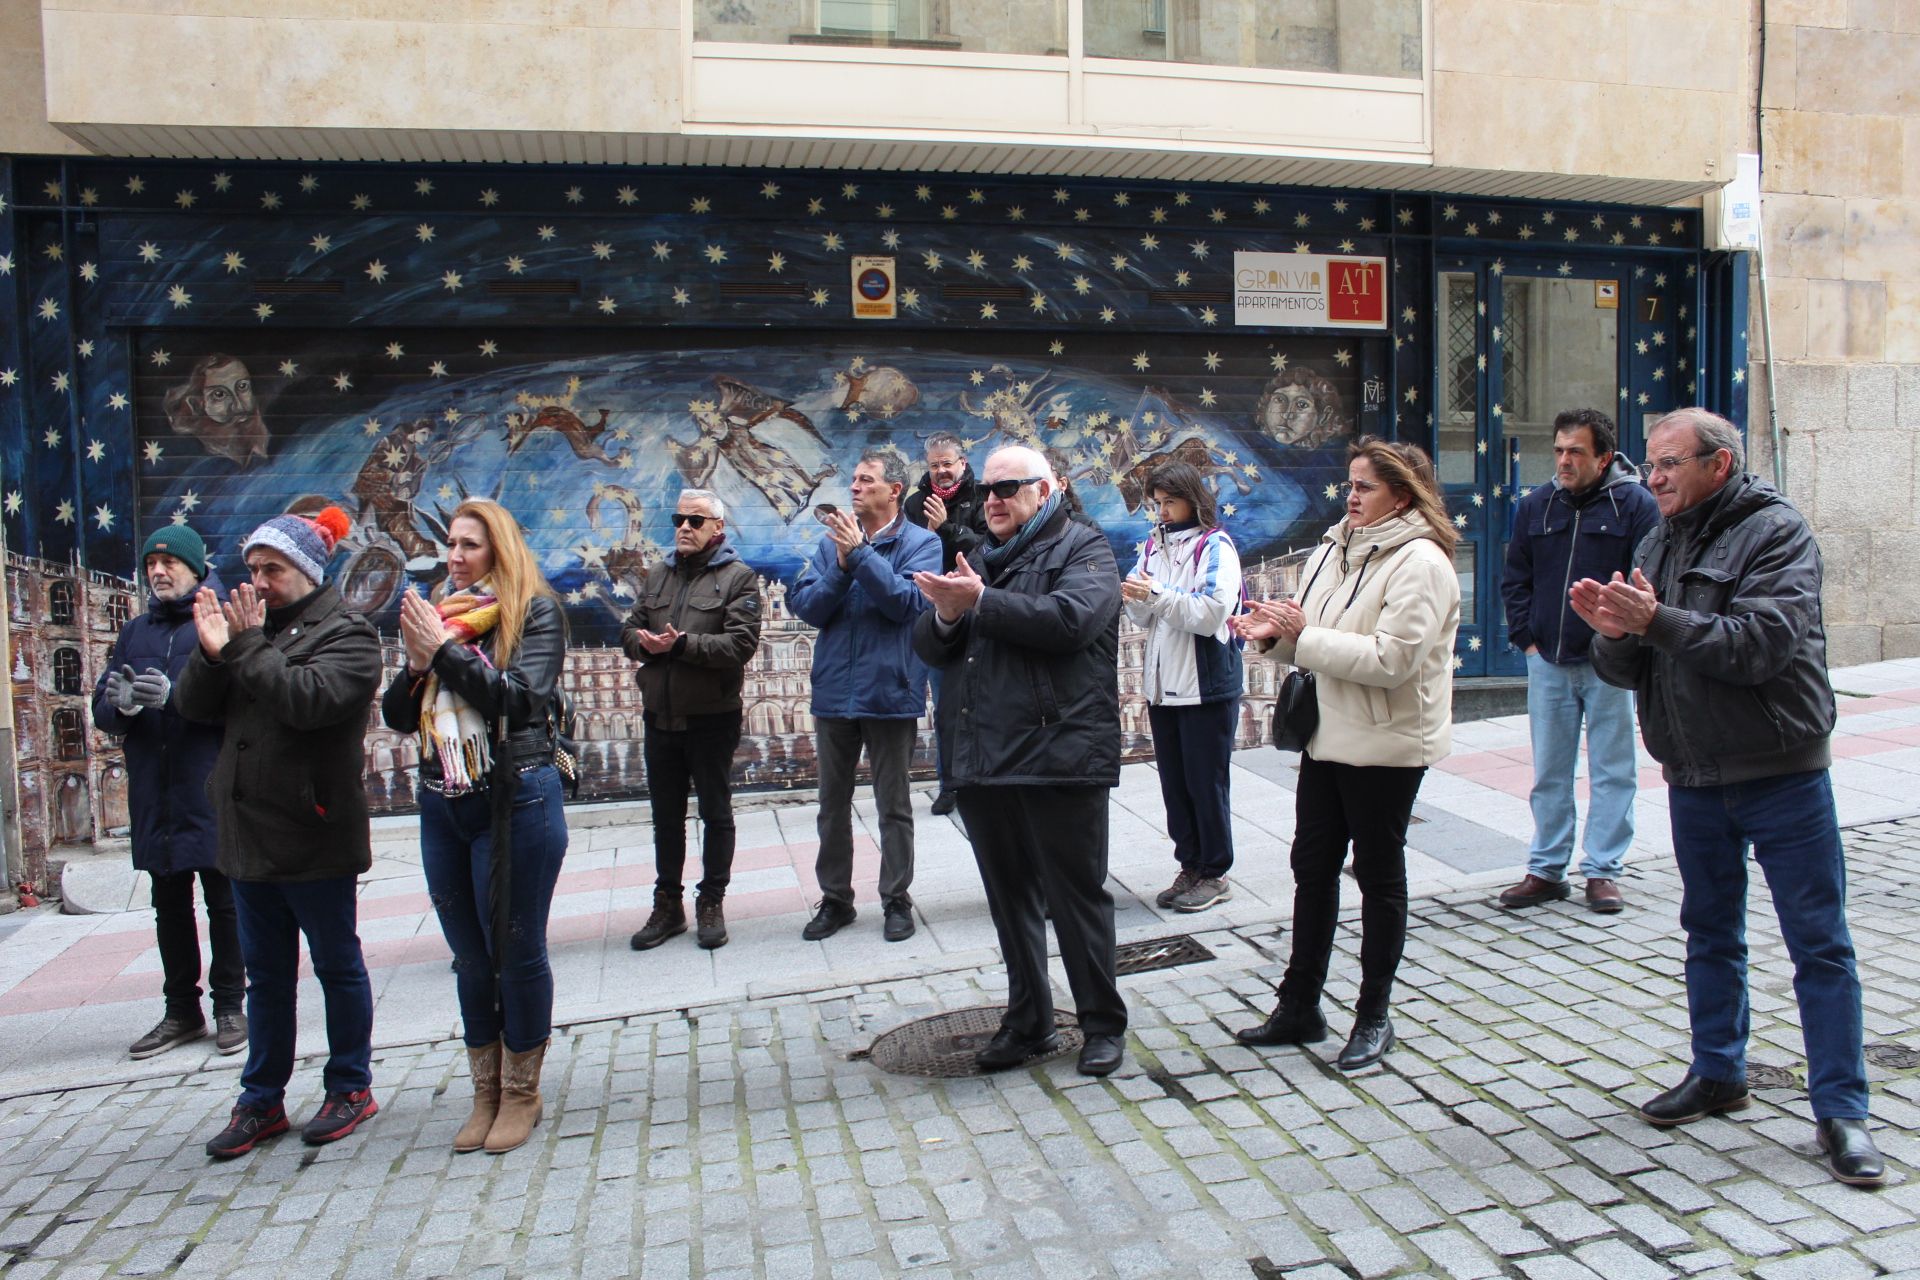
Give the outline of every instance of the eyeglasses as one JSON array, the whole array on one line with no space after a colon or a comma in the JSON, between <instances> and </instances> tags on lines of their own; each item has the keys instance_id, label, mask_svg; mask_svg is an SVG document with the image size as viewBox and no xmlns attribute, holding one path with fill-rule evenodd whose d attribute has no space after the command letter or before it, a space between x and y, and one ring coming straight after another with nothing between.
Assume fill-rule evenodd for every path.
<instances>
[{"instance_id":1,"label":"eyeglasses","mask_svg":"<svg viewBox=\"0 0 1920 1280\"><path fill-rule=\"evenodd\" d=\"M1686 463L1715 456L1717 449L1684 456L1671 456L1639 464L1637 470L1643 481L1651 478L1654 473L1671 473Z\"/></svg>"},{"instance_id":2,"label":"eyeglasses","mask_svg":"<svg viewBox=\"0 0 1920 1280\"><path fill-rule=\"evenodd\" d=\"M678 528L684 525L697 531L702 528L708 519L713 518L703 514L691 514L675 512L670 517L673 527Z\"/></svg>"},{"instance_id":3,"label":"eyeglasses","mask_svg":"<svg viewBox=\"0 0 1920 1280\"><path fill-rule=\"evenodd\" d=\"M1343 495L1350 496L1357 493L1363 497L1377 491L1383 487L1381 482L1371 481L1355 481L1351 480L1340 485L1340 490Z\"/></svg>"},{"instance_id":4,"label":"eyeglasses","mask_svg":"<svg viewBox=\"0 0 1920 1280\"><path fill-rule=\"evenodd\" d=\"M1040 483L1043 477L1034 476L1016 479L1005 479L988 483L985 487L993 497L1009 501L1025 486Z\"/></svg>"}]
</instances>

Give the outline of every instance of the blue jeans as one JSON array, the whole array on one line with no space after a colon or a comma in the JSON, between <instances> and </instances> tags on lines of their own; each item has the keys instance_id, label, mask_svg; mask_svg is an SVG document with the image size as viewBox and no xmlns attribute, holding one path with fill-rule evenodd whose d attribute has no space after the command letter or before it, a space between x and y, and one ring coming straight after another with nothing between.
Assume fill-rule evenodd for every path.
<instances>
[{"instance_id":1,"label":"blue jeans","mask_svg":"<svg viewBox=\"0 0 1920 1280\"><path fill-rule=\"evenodd\" d=\"M1590 664L1555 665L1536 653L1528 656L1528 709L1534 772L1530 796L1534 833L1529 855L1529 873L1546 880L1562 881L1573 853L1576 822L1575 768L1583 717L1586 725L1590 798L1580 871L1588 879L1618 879L1634 833L1633 803L1637 786L1633 693L1601 682Z\"/></svg>"},{"instance_id":2,"label":"blue jeans","mask_svg":"<svg viewBox=\"0 0 1920 1280\"><path fill-rule=\"evenodd\" d=\"M314 975L322 987L329 1052L322 1083L328 1093L355 1092L369 1087L373 1000L357 930L357 876L350 875L310 881L282 882L231 880L241 948L249 983L246 1000L249 1025L248 1055L241 1077L241 1104L266 1109L281 1107L294 1064L297 1025L296 1006L300 935L305 935Z\"/></svg>"},{"instance_id":3,"label":"blue jeans","mask_svg":"<svg viewBox=\"0 0 1920 1280\"><path fill-rule=\"evenodd\" d=\"M550 1038L553 988L546 938L549 910L568 841L560 776L552 765L521 772L512 810L509 936L496 981L491 898L493 853L491 796L486 790L452 797L423 788L421 795L422 861L431 900L452 953L465 1042L479 1048L504 1038L507 1050L523 1054Z\"/></svg>"},{"instance_id":4,"label":"blue jeans","mask_svg":"<svg viewBox=\"0 0 1920 1280\"><path fill-rule=\"evenodd\" d=\"M1743 1081L1749 1026L1745 929L1748 845L1765 876L1791 960L1808 1064L1809 1099L1815 1119L1865 1119L1867 1110L1861 991L1845 911L1846 871L1829 774L1822 770L1721 786L1669 788L1669 804L1676 858L1684 886L1680 918L1687 935L1686 977L1693 1048L1692 1073L1717 1082Z\"/></svg>"}]
</instances>

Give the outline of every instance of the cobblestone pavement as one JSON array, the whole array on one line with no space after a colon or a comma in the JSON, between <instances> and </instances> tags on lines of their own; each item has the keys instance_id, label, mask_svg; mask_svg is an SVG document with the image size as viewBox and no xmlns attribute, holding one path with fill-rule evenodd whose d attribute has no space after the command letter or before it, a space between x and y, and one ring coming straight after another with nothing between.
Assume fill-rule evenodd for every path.
<instances>
[{"instance_id":1,"label":"cobblestone pavement","mask_svg":"<svg viewBox=\"0 0 1920 1280\"><path fill-rule=\"evenodd\" d=\"M9 1279L119 1275L241 1276L934 1277L1459 1277L1818 1280L1920 1272L1920 1068L1873 1067L1876 1137L1889 1158L1894 1184L1874 1192L1838 1186L1813 1157L1789 971L1763 890L1752 905L1754 1062L1796 1071L1795 1086L1762 1091L1751 1109L1669 1132L1643 1125L1629 1109L1683 1071L1686 1041L1680 942L1669 905L1598 918L1566 904L1510 915L1467 890L1417 901L1395 1018L1403 1040L1382 1067L1347 1078L1331 1068L1353 992L1355 921L1344 921L1331 989L1336 1035L1310 1050L1248 1051L1229 1034L1264 1013L1285 943L1272 924L1198 935L1216 959L1123 980L1135 1018L1126 1067L1105 1082L1080 1078L1067 1058L993 1078L934 1081L885 1075L856 1056L877 1033L931 1012L996 1002L1004 986L992 967L565 1027L547 1059L548 1118L529 1145L502 1158L450 1153L468 1089L453 1043L384 1050L375 1061L380 1115L343 1143L310 1150L290 1134L231 1164L212 1165L200 1151L232 1100L230 1079L205 1073L17 1097L0 1127L0 1270ZM1868 1043L1920 1048L1920 962L1909 939L1920 914L1920 819L1850 829L1852 919L1866 984ZM1677 901L1671 867L1645 869L1644 903ZM289 1104L314 1105L318 1063L302 1062Z\"/></svg>"}]
</instances>

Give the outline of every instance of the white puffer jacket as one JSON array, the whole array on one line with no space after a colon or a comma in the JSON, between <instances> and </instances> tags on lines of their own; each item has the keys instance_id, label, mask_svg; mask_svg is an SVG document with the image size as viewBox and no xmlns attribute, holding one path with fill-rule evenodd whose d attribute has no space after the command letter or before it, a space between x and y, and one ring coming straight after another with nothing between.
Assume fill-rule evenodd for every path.
<instances>
[{"instance_id":1,"label":"white puffer jacket","mask_svg":"<svg viewBox=\"0 0 1920 1280\"><path fill-rule=\"evenodd\" d=\"M1304 628L1296 643L1277 640L1252 646L1259 656L1314 672L1321 720L1306 750L1313 759L1362 766L1430 766L1450 753L1453 651L1459 618L1459 584L1453 564L1423 516L1405 513L1360 529L1350 529L1345 519L1326 531L1321 547L1302 569Z\"/></svg>"},{"instance_id":2,"label":"white puffer jacket","mask_svg":"<svg viewBox=\"0 0 1920 1280\"><path fill-rule=\"evenodd\" d=\"M1146 630L1141 694L1154 706L1187 706L1239 697L1244 679L1226 620L1239 609L1242 571L1232 539L1222 529L1203 530L1196 526L1164 536L1158 532L1142 548L1132 573L1151 577L1159 589L1146 600L1124 605L1129 619ZM1199 645L1211 645L1203 671Z\"/></svg>"}]
</instances>

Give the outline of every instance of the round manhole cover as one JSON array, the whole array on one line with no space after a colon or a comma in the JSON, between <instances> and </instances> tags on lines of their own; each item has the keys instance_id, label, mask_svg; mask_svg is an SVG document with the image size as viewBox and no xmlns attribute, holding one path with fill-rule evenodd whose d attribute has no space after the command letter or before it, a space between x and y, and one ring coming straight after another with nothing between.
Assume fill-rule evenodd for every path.
<instances>
[{"instance_id":1,"label":"round manhole cover","mask_svg":"<svg viewBox=\"0 0 1920 1280\"><path fill-rule=\"evenodd\" d=\"M1864 1057L1875 1065L1892 1070L1910 1070L1920 1066L1920 1050L1901 1045L1886 1043L1877 1043L1864 1047Z\"/></svg>"},{"instance_id":2,"label":"round manhole cover","mask_svg":"<svg viewBox=\"0 0 1920 1280\"><path fill-rule=\"evenodd\" d=\"M876 1038L866 1056L878 1067L894 1074L924 1077L957 1078L983 1074L973 1056L988 1044L1000 1026L1006 1009L1002 1006L983 1006L941 1013L901 1025ZM1059 1053L1078 1052L1085 1040L1073 1014L1055 1010L1055 1022L1060 1041Z\"/></svg>"},{"instance_id":3,"label":"round manhole cover","mask_svg":"<svg viewBox=\"0 0 1920 1280\"><path fill-rule=\"evenodd\" d=\"M1750 1065L1746 1069L1746 1079L1749 1088L1757 1090L1778 1089L1796 1089L1800 1087L1799 1080L1793 1072L1785 1068L1767 1065Z\"/></svg>"}]
</instances>

